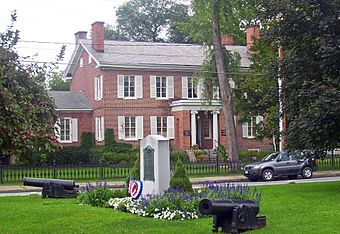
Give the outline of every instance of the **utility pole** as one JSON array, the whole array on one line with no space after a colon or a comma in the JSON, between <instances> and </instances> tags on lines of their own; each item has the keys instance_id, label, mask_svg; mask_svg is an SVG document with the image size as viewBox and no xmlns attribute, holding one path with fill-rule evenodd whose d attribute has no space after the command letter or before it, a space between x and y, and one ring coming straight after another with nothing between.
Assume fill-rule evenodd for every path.
<instances>
[{"instance_id":1,"label":"utility pole","mask_svg":"<svg viewBox=\"0 0 340 234\"><path fill-rule=\"evenodd\" d=\"M283 49L282 45L279 44L278 51L279 67L278 82L279 102L279 151L281 152L285 150L285 142L286 122L286 116L283 109L284 97L284 91L283 93L284 85L284 77L282 69L283 53Z\"/></svg>"},{"instance_id":2,"label":"utility pole","mask_svg":"<svg viewBox=\"0 0 340 234\"><path fill-rule=\"evenodd\" d=\"M225 120L226 136L227 136L228 150L229 157L234 161L238 161L239 159L237 147L236 132L234 120L232 101L231 88L230 90L229 80L227 76L225 64L225 58L222 51L219 22L219 11L218 13L219 5L219 0L211 0L212 22L212 27L213 45L217 71L218 75L220 94L221 92L222 109Z\"/></svg>"}]
</instances>

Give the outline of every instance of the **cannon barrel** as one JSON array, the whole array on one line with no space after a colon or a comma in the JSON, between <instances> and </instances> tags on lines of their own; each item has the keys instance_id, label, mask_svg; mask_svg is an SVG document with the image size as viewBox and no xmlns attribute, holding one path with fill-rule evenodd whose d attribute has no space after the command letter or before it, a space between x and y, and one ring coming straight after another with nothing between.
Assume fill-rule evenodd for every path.
<instances>
[{"instance_id":1,"label":"cannon barrel","mask_svg":"<svg viewBox=\"0 0 340 234\"><path fill-rule=\"evenodd\" d=\"M199 204L199 210L202 215L231 215L235 207L239 207L244 205L254 210L255 211L255 215L257 215L259 211L259 206L255 201L249 200L215 200L203 199Z\"/></svg>"},{"instance_id":2,"label":"cannon barrel","mask_svg":"<svg viewBox=\"0 0 340 234\"><path fill-rule=\"evenodd\" d=\"M65 189L71 190L80 186L76 185L74 180L67 180L53 179L35 178L30 178L26 177L23 181L23 185L25 186L44 187L44 185L49 184L57 184L61 186Z\"/></svg>"}]
</instances>

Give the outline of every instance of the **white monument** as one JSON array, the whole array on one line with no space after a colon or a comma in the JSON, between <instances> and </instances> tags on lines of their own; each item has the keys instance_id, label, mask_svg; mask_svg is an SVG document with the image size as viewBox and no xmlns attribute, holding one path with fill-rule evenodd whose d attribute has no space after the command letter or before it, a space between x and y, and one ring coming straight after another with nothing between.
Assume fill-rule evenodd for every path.
<instances>
[{"instance_id":1,"label":"white monument","mask_svg":"<svg viewBox=\"0 0 340 234\"><path fill-rule=\"evenodd\" d=\"M170 166L169 143L169 139L162 136L156 135L149 135L142 140L140 146L140 178L143 183L143 188L142 195L154 194L155 195L160 195L164 193L164 191L168 190L170 182Z\"/></svg>"}]
</instances>

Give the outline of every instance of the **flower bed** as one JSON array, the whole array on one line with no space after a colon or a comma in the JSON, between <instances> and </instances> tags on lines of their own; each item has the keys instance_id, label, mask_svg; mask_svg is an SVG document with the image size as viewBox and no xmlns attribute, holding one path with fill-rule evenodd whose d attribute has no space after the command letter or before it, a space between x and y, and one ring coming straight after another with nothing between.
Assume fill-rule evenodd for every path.
<instances>
[{"instance_id":1,"label":"flower bed","mask_svg":"<svg viewBox=\"0 0 340 234\"><path fill-rule=\"evenodd\" d=\"M161 196L150 196L144 197L138 200L134 200L130 197L120 198L112 198L108 201L107 206L117 210L134 214L141 216L151 217L157 219L166 219L170 220L174 219L178 220L195 219L200 217L198 210L198 205L201 200L205 198L212 200L241 199L255 200L258 204L261 199L261 192L255 188L253 189L246 185L236 184L228 184L223 186L208 185L202 189L196 190L192 193L188 193L177 190L170 190Z\"/></svg>"}]
</instances>

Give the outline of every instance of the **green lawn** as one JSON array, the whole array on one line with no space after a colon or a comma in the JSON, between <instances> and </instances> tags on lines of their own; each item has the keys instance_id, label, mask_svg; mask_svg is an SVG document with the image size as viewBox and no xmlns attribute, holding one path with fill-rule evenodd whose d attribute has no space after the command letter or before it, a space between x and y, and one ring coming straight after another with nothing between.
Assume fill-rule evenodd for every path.
<instances>
[{"instance_id":1,"label":"green lawn","mask_svg":"<svg viewBox=\"0 0 340 234\"><path fill-rule=\"evenodd\" d=\"M212 219L206 218L197 220L177 221L157 220L114 211L107 208L98 208L78 205L77 199L42 199L37 196L30 196L28 197L0 197L0 233L146 233L211 233ZM263 195L261 209L261 213L267 216L267 228L251 232L252 233L309 233L328 233L340 233L340 182L333 182L334 183L298 184L269 186L261 187Z\"/></svg>"}]
</instances>

